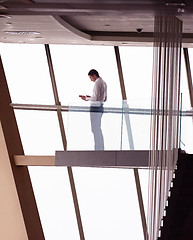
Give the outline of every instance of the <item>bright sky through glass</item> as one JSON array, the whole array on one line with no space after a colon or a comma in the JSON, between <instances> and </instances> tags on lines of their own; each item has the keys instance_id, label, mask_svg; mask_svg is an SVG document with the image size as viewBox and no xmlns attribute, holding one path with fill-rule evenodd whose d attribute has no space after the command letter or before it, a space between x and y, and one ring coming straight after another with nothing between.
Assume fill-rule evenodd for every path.
<instances>
[{"instance_id":1,"label":"bright sky through glass","mask_svg":"<svg viewBox=\"0 0 193 240\"><path fill-rule=\"evenodd\" d=\"M132 170L122 169L78 168L73 168L75 181L85 235L86 239L96 240L117 239L124 240L129 239L142 240L143 236L133 172ZM77 95L82 94L92 95L93 84L88 77L88 72L92 67L98 70L102 78L106 81L108 88L108 100L103 107L122 107L122 101L115 56L113 47L51 45L50 48L59 96L62 105L74 105L89 106L89 102L83 102ZM66 167L29 167L30 173L46 240L79 239L79 236ZM45 50L43 45L7 44L0 44L0 51L13 103L34 104L54 104L54 101ZM56 112L15 110L17 120L25 154L30 155L54 155L56 150L63 150L59 127ZM151 108L152 57L152 48L128 47L120 47L120 52L127 95L129 106L133 108ZM63 112L63 118L68 144L68 150L93 150L94 143L90 128L89 113L73 112ZM105 150L128 150L129 146L124 119L121 114L105 113L102 119L102 127L105 143ZM150 115L130 115L131 125L135 149L141 150L149 148L150 124ZM188 150L192 151L191 144L193 140L189 133L192 128L192 118L183 117L182 139ZM139 170L145 209L147 205L148 183L148 170ZM189 109L186 78L183 69L182 76L183 105L183 109Z\"/></svg>"},{"instance_id":2,"label":"bright sky through glass","mask_svg":"<svg viewBox=\"0 0 193 240\"><path fill-rule=\"evenodd\" d=\"M182 117L181 120L181 149L185 150L188 153L193 153L193 118L191 117ZM183 53L182 55L182 59L181 86L181 94L182 106L182 110L189 110L191 109L190 104L190 100L188 86L186 71L185 67L185 63ZM188 49L189 55L190 65L192 73L192 78L193 76L193 63L192 58L193 60L193 49L191 48Z\"/></svg>"}]
</instances>

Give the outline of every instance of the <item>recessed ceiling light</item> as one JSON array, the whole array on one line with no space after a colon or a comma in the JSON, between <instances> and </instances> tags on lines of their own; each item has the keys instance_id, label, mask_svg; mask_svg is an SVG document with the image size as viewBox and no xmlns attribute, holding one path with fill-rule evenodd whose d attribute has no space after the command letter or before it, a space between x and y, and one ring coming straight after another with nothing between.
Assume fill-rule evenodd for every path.
<instances>
[{"instance_id":1,"label":"recessed ceiling light","mask_svg":"<svg viewBox=\"0 0 193 240\"><path fill-rule=\"evenodd\" d=\"M37 35L41 33L34 31L33 31L3 31L8 34L23 35Z\"/></svg>"},{"instance_id":2,"label":"recessed ceiling light","mask_svg":"<svg viewBox=\"0 0 193 240\"><path fill-rule=\"evenodd\" d=\"M36 36L35 39L42 39L42 37L40 36Z\"/></svg>"},{"instance_id":3,"label":"recessed ceiling light","mask_svg":"<svg viewBox=\"0 0 193 240\"><path fill-rule=\"evenodd\" d=\"M178 8L178 13L184 13L185 12L184 8Z\"/></svg>"},{"instance_id":4,"label":"recessed ceiling light","mask_svg":"<svg viewBox=\"0 0 193 240\"><path fill-rule=\"evenodd\" d=\"M185 3L181 3L178 2L174 3L166 3L167 6L174 6L181 7L185 6Z\"/></svg>"}]
</instances>

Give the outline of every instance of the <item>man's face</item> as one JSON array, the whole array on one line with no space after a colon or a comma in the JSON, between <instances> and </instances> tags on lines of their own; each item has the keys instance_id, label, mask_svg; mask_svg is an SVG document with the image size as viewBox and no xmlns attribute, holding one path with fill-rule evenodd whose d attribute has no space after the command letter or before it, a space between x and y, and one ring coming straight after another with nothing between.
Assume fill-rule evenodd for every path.
<instances>
[{"instance_id":1,"label":"man's face","mask_svg":"<svg viewBox=\"0 0 193 240\"><path fill-rule=\"evenodd\" d=\"M95 81L95 77L90 75L89 76L90 80L94 82Z\"/></svg>"}]
</instances>

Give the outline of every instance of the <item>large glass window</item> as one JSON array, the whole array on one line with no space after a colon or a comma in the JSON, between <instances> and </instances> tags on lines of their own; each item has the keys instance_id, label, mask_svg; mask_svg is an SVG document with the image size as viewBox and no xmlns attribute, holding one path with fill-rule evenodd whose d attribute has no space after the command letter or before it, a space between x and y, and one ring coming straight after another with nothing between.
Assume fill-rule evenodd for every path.
<instances>
[{"instance_id":1,"label":"large glass window","mask_svg":"<svg viewBox=\"0 0 193 240\"><path fill-rule=\"evenodd\" d=\"M12 102L16 103L35 104L53 104L54 102L49 74L48 64L47 63L45 51L43 45L13 44L0 44L0 52L2 59L5 71L10 93L11 93Z\"/></svg>"},{"instance_id":2,"label":"large glass window","mask_svg":"<svg viewBox=\"0 0 193 240\"><path fill-rule=\"evenodd\" d=\"M120 54L121 58L124 77L125 81L125 85L127 96L129 107L134 108L151 108L151 96L152 72L153 52L153 48L151 47L120 47Z\"/></svg>"},{"instance_id":3,"label":"large glass window","mask_svg":"<svg viewBox=\"0 0 193 240\"><path fill-rule=\"evenodd\" d=\"M85 95L92 95L93 82L91 82L88 76L89 69L96 69L99 73L99 74L107 84L108 90L108 99L104 106L112 106L117 105L121 106L121 94L115 56L113 47L97 46L87 46L51 45L50 48L54 66L55 74L57 81L58 89L61 102L64 105L87 105L79 97L80 94Z\"/></svg>"},{"instance_id":4,"label":"large glass window","mask_svg":"<svg viewBox=\"0 0 193 240\"><path fill-rule=\"evenodd\" d=\"M189 116L181 116L180 119L180 130L179 134L180 140L179 147L183 150L184 150L188 153L193 153L193 149L192 145L193 139L193 129L193 118L190 114ZM190 100L189 90L187 78L186 69L183 53L182 56L182 63L181 82L181 94L180 98L181 106L181 110L185 113L182 115L187 115L186 111L190 111L192 110ZM190 65L191 70L191 74L193 74L193 64L192 60L193 56L193 49L191 48L189 49L188 49Z\"/></svg>"},{"instance_id":5,"label":"large glass window","mask_svg":"<svg viewBox=\"0 0 193 240\"><path fill-rule=\"evenodd\" d=\"M83 101L79 98L80 94L92 94L93 85L88 76L88 71L93 68L98 70L102 78L106 81L108 88L108 99L104 106L105 109L118 108L117 112L104 112L102 119L102 127L105 143L105 150L130 150L124 112L122 112L122 100L114 48L105 46L77 46L51 45L50 48L59 96L62 105L69 106L70 111L62 113L67 141L68 150L93 150L94 143L91 131L89 111L89 103ZM73 170L84 230L86 239L99 240L113 239L128 239L143 240L143 235L133 171L128 169L77 168ZM46 240L79 239L79 235L67 171L65 167L30 167L29 170L44 231ZM55 104L44 45L0 44L0 51L11 96L13 103L32 104ZM153 53L152 48L126 47L120 47L120 53L122 64L128 104L130 108L134 108L138 114L128 114L131 125L131 131L134 143L134 149L140 150L149 149L150 124L150 115L141 114L141 110L151 108L151 100L152 65ZM63 146L56 111L15 110L16 117L24 149L25 155L54 155L56 150L62 150ZM192 127L192 117L182 117L182 134L181 138L190 153L192 150L192 134L190 134ZM147 205L148 185L148 169L139 170L145 209ZM185 70L182 70L183 111L190 108L187 97L188 93ZM72 111L78 106L85 107L88 111Z\"/></svg>"}]
</instances>

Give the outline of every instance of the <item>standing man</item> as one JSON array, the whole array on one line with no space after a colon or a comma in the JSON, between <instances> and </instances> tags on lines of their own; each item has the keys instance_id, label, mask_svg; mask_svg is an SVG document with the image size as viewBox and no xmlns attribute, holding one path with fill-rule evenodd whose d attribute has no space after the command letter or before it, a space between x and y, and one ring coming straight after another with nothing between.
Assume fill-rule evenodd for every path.
<instances>
[{"instance_id":1,"label":"standing man","mask_svg":"<svg viewBox=\"0 0 193 240\"><path fill-rule=\"evenodd\" d=\"M101 127L101 120L103 112L103 104L107 99L107 85L99 75L99 74L95 69L91 69L88 74L90 80L94 82L93 95L91 96L85 95L87 96L81 95L79 95L83 100L92 102L91 103L90 108L91 129L94 136L95 148L95 150L104 150L104 141L102 132Z\"/></svg>"}]
</instances>

